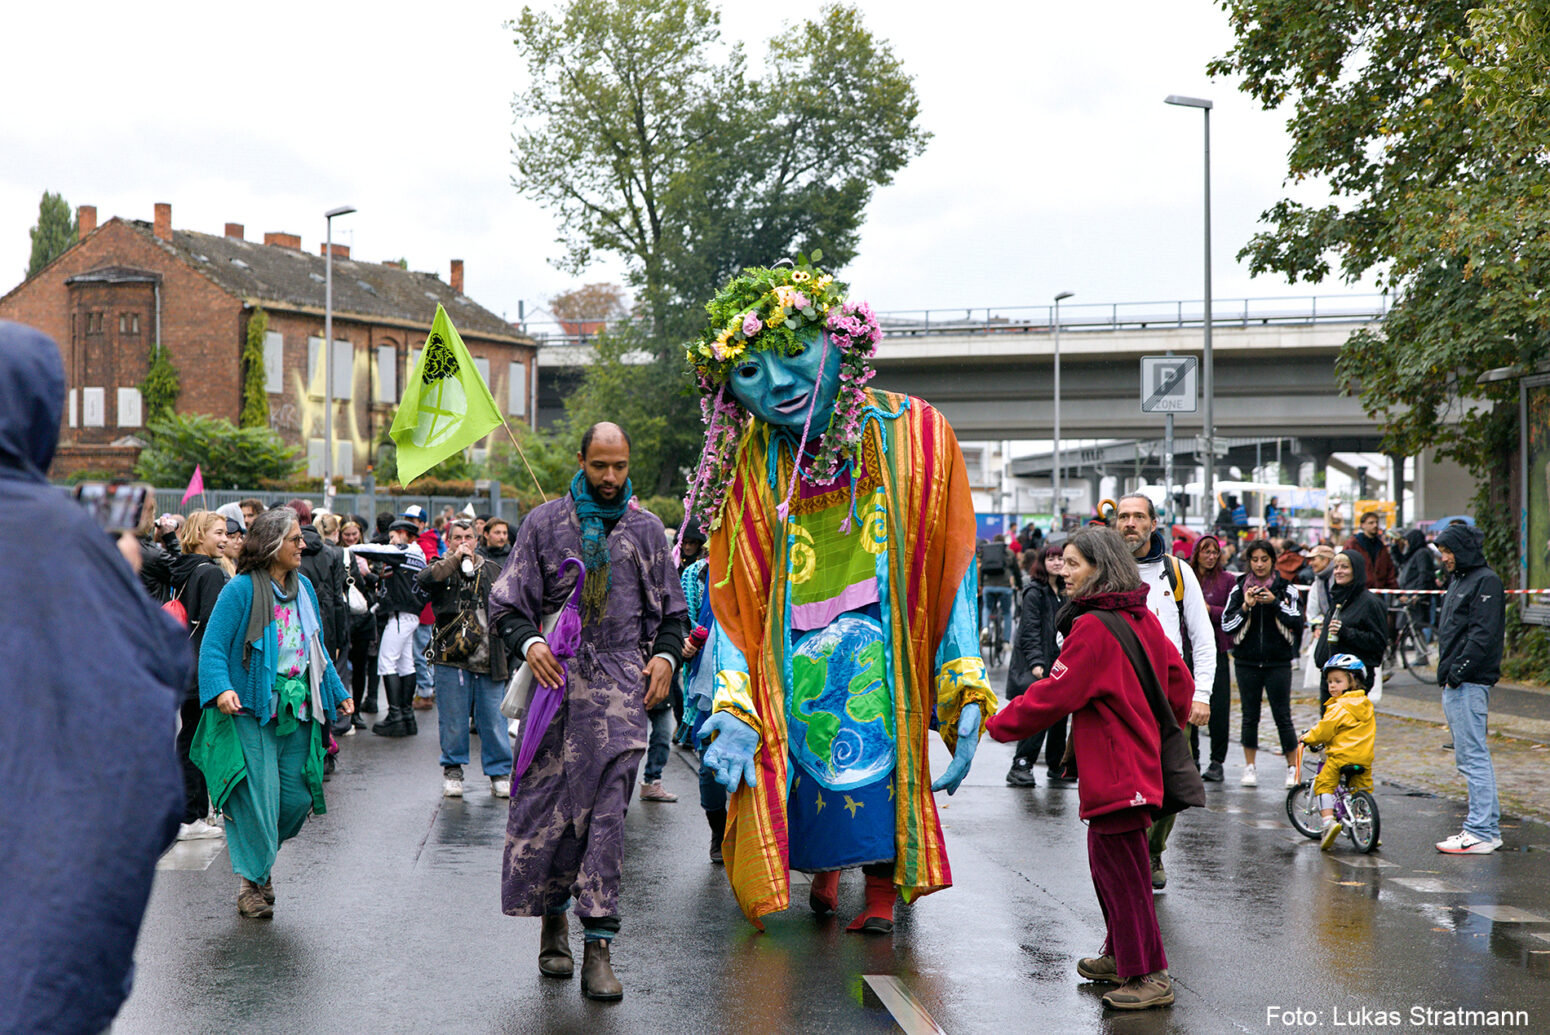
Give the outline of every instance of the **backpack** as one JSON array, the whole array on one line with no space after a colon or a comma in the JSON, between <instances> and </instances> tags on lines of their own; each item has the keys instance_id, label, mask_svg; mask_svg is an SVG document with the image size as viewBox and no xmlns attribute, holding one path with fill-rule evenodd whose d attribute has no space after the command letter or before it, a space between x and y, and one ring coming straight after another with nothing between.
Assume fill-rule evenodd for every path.
<instances>
[{"instance_id":1,"label":"backpack","mask_svg":"<svg viewBox=\"0 0 1550 1035\"><path fill-rule=\"evenodd\" d=\"M1193 652L1184 610L1184 591L1185 587L1181 572L1181 562L1178 557L1172 554L1165 554L1163 568L1170 590L1178 611L1178 619L1180 635L1180 653L1193 673Z\"/></svg>"},{"instance_id":2,"label":"backpack","mask_svg":"<svg viewBox=\"0 0 1550 1035\"><path fill-rule=\"evenodd\" d=\"M1004 543L996 542L991 542L983 545L979 550L980 570L982 575L998 576L1006 573L1008 566L1007 548Z\"/></svg>"},{"instance_id":3,"label":"backpack","mask_svg":"<svg viewBox=\"0 0 1550 1035\"><path fill-rule=\"evenodd\" d=\"M179 594L174 592L169 600L161 605L161 609L177 620L184 629L189 629L190 622L186 607L182 602Z\"/></svg>"}]
</instances>

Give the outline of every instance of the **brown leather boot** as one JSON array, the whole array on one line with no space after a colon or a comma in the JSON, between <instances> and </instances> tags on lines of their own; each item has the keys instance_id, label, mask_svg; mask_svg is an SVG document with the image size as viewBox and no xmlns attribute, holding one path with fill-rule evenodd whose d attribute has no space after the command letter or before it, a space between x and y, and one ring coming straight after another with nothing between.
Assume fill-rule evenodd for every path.
<instances>
[{"instance_id":1,"label":"brown leather boot","mask_svg":"<svg viewBox=\"0 0 1550 1035\"><path fill-rule=\"evenodd\" d=\"M245 918L268 919L273 917L273 908L265 899L260 886L248 879L241 877L237 899L238 913Z\"/></svg>"},{"instance_id":2,"label":"brown leather boot","mask_svg":"<svg viewBox=\"0 0 1550 1035\"><path fill-rule=\"evenodd\" d=\"M568 913L543 915L539 960L539 969L543 975L559 978L570 978L574 971L574 960L569 941Z\"/></svg>"},{"instance_id":3,"label":"brown leather boot","mask_svg":"<svg viewBox=\"0 0 1550 1035\"><path fill-rule=\"evenodd\" d=\"M612 971L610 959L610 941L603 939L588 939L585 943L581 977L581 990L584 997L605 1001L617 1001L623 998L623 988Z\"/></svg>"}]
</instances>

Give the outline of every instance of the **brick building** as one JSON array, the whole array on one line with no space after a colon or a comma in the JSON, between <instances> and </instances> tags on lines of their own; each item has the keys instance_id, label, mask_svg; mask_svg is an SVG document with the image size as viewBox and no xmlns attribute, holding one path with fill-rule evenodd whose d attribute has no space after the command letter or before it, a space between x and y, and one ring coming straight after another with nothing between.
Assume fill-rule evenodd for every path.
<instances>
[{"instance_id":1,"label":"brick building","mask_svg":"<svg viewBox=\"0 0 1550 1035\"><path fill-rule=\"evenodd\" d=\"M78 241L47 267L0 298L0 318L30 324L53 337L62 351L68 386L66 417L52 473L56 477L83 469L128 473L143 445L143 409L138 388L148 372L151 345L160 340L181 377L177 410L238 420L242 401L242 354L249 319L259 306L269 315L264 364L272 426L288 443L306 447L309 473L320 474L323 456L325 257L302 252L299 235L266 232L262 243L246 240L243 225L228 222L220 235L173 229L170 204L156 204L153 222L114 218L99 226L93 206L80 206ZM537 366L534 341L463 294L463 262L452 260L449 280L387 264L354 260L345 246L333 245L334 472L347 476L362 474L391 419L405 379L429 330L438 301L445 307L507 419L528 424L534 412Z\"/></svg>"}]
</instances>

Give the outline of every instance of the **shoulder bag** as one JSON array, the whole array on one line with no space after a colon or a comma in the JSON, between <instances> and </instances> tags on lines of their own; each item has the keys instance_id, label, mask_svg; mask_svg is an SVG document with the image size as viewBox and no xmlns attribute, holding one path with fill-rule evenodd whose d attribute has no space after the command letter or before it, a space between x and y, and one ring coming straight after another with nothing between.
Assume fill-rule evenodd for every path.
<instances>
[{"instance_id":1,"label":"shoulder bag","mask_svg":"<svg viewBox=\"0 0 1550 1035\"><path fill-rule=\"evenodd\" d=\"M1121 615L1112 611L1096 610L1092 612L1101 620L1118 642L1146 694L1161 735L1160 750L1164 801L1153 813L1160 817L1174 814L1188 807L1203 807L1205 803L1203 782L1199 771L1194 764L1187 737L1176 721L1156 674L1135 632Z\"/></svg>"}]
</instances>

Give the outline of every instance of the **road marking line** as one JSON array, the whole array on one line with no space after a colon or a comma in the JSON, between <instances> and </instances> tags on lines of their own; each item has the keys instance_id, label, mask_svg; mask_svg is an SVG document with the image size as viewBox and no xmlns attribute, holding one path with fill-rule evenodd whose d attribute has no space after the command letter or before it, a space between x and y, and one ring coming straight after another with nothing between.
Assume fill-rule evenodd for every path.
<instances>
[{"instance_id":1,"label":"road marking line","mask_svg":"<svg viewBox=\"0 0 1550 1035\"><path fill-rule=\"evenodd\" d=\"M176 842L160 857L156 865L156 870L169 870L202 871L208 868L214 860L226 847L224 838L213 838Z\"/></svg>"},{"instance_id":2,"label":"road marking line","mask_svg":"<svg viewBox=\"0 0 1550 1035\"><path fill-rule=\"evenodd\" d=\"M899 978L891 975L864 975L864 979L906 1035L946 1035L945 1030L939 1026Z\"/></svg>"},{"instance_id":3,"label":"road marking line","mask_svg":"<svg viewBox=\"0 0 1550 1035\"><path fill-rule=\"evenodd\" d=\"M1495 922L1504 923L1546 923L1547 918L1513 906L1501 905L1464 905L1465 910Z\"/></svg>"}]
</instances>

